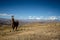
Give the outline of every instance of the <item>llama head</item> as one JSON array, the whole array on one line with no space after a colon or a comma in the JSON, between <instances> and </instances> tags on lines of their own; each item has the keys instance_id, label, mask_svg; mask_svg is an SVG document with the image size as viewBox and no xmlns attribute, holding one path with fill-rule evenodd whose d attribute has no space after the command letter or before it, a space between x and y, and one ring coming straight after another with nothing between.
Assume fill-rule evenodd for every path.
<instances>
[{"instance_id":1,"label":"llama head","mask_svg":"<svg viewBox=\"0 0 60 40\"><path fill-rule=\"evenodd\" d=\"M10 16L13 18L14 18L14 16Z\"/></svg>"}]
</instances>

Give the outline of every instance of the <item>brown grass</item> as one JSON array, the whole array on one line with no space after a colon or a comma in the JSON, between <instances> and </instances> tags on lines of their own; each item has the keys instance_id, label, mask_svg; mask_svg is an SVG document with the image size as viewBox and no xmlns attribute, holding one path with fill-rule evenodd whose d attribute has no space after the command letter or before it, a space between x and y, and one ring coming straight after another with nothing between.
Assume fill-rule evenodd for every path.
<instances>
[{"instance_id":1,"label":"brown grass","mask_svg":"<svg viewBox=\"0 0 60 40\"><path fill-rule=\"evenodd\" d=\"M23 27L19 27L18 30L19 31L12 31L11 26L10 27L8 26L3 25L3 27L0 27L0 40L60 40L60 23L43 23L45 24L39 23L32 23L30 24L26 24L21 26ZM11 32L10 33L10 31L11 31Z\"/></svg>"}]
</instances>

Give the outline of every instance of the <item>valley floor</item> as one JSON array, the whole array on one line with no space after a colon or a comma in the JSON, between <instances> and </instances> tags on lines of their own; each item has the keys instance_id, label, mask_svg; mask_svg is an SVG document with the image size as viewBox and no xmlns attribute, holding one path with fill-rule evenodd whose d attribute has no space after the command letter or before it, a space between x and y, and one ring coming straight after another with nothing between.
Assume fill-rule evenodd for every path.
<instances>
[{"instance_id":1,"label":"valley floor","mask_svg":"<svg viewBox=\"0 0 60 40\"><path fill-rule=\"evenodd\" d=\"M7 31L5 35L1 35L0 33L0 40L60 40L60 26L50 26L37 24L29 24L26 26L25 24L23 27L19 27L18 31L11 31L10 33L10 30ZM3 31L2 34L4 33ZM1 34L1 30L0 32ZM33 27L33 25L34 25L34 26ZM24 26L25 26L25 27L24 28Z\"/></svg>"}]
</instances>

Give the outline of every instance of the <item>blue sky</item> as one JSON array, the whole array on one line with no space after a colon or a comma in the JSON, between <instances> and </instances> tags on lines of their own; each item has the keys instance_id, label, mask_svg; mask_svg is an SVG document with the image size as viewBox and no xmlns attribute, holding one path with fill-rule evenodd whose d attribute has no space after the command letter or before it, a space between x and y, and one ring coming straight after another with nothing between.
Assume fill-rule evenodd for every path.
<instances>
[{"instance_id":1,"label":"blue sky","mask_svg":"<svg viewBox=\"0 0 60 40\"><path fill-rule=\"evenodd\" d=\"M42 16L46 17L46 18L50 16L60 16L60 0L0 0L0 19L1 17L4 18L11 18L9 17L12 15L16 16L15 17L15 18L20 19L28 19L30 17L34 17L34 16L38 18ZM10 16L9 16L6 15L10 15Z\"/></svg>"}]
</instances>

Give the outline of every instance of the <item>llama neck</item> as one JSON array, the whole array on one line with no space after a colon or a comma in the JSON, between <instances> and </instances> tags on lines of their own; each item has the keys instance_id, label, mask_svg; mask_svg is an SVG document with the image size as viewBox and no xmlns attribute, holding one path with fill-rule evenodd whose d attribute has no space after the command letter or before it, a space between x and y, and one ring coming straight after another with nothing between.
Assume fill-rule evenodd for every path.
<instances>
[{"instance_id":1,"label":"llama neck","mask_svg":"<svg viewBox=\"0 0 60 40\"><path fill-rule=\"evenodd\" d=\"M14 18L12 18L12 23L14 23Z\"/></svg>"}]
</instances>

